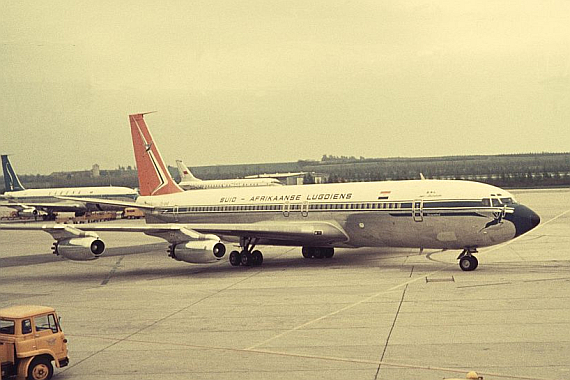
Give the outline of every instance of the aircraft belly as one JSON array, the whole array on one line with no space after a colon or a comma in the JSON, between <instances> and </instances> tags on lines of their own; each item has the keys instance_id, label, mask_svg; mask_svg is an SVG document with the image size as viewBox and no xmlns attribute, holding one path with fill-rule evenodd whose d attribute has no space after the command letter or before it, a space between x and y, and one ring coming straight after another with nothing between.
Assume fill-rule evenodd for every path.
<instances>
[{"instance_id":1,"label":"aircraft belly","mask_svg":"<svg viewBox=\"0 0 570 380\"><path fill-rule=\"evenodd\" d=\"M481 247L493 245L510 240L515 236L515 229L513 224L507 221L485 229L485 225L492 219L478 216L424 216L422 221L416 221L410 216L395 216L387 214L378 215L364 214L354 214L347 218L346 223L342 226L350 237L349 243L354 247L367 246L376 246L443 249L461 249L468 246Z\"/></svg>"}]
</instances>

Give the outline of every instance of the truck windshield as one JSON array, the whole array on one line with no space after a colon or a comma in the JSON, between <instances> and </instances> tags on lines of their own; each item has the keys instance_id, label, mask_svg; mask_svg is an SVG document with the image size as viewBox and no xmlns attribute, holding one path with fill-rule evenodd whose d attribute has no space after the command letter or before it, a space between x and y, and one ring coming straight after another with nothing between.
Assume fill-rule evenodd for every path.
<instances>
[{"instance_id":1,"label":"truck windshield","mask_svg":"<svg viewBox=\"0 0 570 380\"><path fill-rule=\"evenodd\" d=\"M14 335L15 331L15 321L12 320L0 319L0 334L7 334Z\"/></svg>"},{"instance_id":2,"label":"truck windshield","mask_svg":"<svg viewBox=\"0 0 570 380\"><path fill-rule=\"evenodd\" d=\"M58 333L58 330L53 313L48 315L46 315L34 317L36 331L49 330L50 330L54 333Z\"/></svg>"}]
</instances>

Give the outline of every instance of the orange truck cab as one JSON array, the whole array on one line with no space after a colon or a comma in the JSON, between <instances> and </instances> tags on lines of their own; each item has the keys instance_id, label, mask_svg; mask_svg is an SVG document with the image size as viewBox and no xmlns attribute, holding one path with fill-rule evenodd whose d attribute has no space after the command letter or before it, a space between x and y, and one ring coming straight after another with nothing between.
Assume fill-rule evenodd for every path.
<instances>
[{"instance_id":1,"label":"orange truck cab","mask_svg":"<svg viewBox=\"0 0 570 380\"><path fill-rule=\"evenodd\" d=\"M1 376L2 380L13 377L24 378L32 380L49 380L53 374L53 362L57 368L65 367L69 362L67 346L67 342L60 325L60 321L54 309L50 307L30 305L23 305L0 309L0 350Z\"/></svg>"}]
</instances>

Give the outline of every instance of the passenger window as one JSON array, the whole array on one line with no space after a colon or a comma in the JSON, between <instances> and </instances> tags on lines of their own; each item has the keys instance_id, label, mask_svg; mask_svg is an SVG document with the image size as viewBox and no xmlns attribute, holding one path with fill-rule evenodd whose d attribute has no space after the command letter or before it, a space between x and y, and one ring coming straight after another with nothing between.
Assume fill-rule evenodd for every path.
<instances>
[{"instance_id":1,"label":"passenger window","mask_svg":"<svg viewBox=\"0 0 570 380\"><path fill-rule=\"evenodd\" d=\"M8 334L13 335L15 332L15 322L11 320L0 320L0 334Z\"/></svg>"},{"instance_id":2,"label":"passenger window","mask_svg":"<svg viewBox=\"0 0 570 380\"><path fill-rule=\"evenodd\" d=\"M32 327L31 320L27 319L22 321L22 334L28 334L32 332Z\"/></svg>"}]
</instances>

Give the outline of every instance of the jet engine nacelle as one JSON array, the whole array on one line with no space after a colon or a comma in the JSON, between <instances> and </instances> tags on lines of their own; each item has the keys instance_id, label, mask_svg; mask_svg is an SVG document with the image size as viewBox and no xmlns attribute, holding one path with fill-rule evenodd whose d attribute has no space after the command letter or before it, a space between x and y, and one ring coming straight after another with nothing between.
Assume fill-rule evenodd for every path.
<instances>
[{"instance_id":1,"label":"jet engine nacelle","mask_svg":"<svg viewBox=\"0 0 570 380\"><path fill-rule=\"evenodd\" d=\"M210 263L221 259L224 255L226 251L225 245L218 240L220 239L212 239L208 240L199 240L170 245L168 250L169 256L179 261L182 261L190 263Z\"/></svg>"},{"instance_id":2,"label":"jet engine nacelle","mask_svg":"<svg viewBox=\"0 0 570 380\"><path fill-rule=\"evenodd\" d=\"M64 239L54 243L54 253L62 256L70 260L81 261L93 260L99 257L105 251L105 244L97 238L89 237L83 237L79 238L74 238Z\"/></svg>"},{"instance_id":3,"label":"jet engine nacelle","mask_svg":"<svg viewBox=\"0 0 570 380\"><path fill-rule=\"evenodd\" d=\"M34 217L47 215L47 213L46 212L32 207L33 208L25 208L19 211L18 210L18 215L24 217Z\"/></svg>"}]
</instances>

